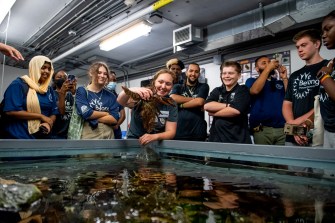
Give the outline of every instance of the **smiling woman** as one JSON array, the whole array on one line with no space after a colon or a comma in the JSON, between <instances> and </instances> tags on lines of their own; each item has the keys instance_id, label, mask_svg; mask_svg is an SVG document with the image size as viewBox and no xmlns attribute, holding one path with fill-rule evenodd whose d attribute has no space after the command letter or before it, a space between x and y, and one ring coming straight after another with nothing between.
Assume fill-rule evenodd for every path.
<instances>
[{"instance_id":1,"label":"smiling woman","mask_svg":"<svg viewBox=\"0 0 335 223\"><path fill-rule=\"evenodd\" d=\"M117 124L117 120L119 119L118 108L119 106L116 101L116 97L113 93L109 91L104 88L108 82L108 78L109 70L107 64L100 62L95 62L90 66L89 71L90 84L86 87L80 87L77 89L75 103L76 107L76 111L84 120L84 124L80 139L113 139L114 137L113 126Z\"/></svg>"},{"instance_id":2,"label":"smiling woman","mask_svg":"<svg viewBox=\"0 0 335 223\"><path fill-rule=\"evenodd\" d=\"M128 138L138 138L141 145L145 145L154 141L161 140L171 139L175 136L177 125L178 111L175 103L168 95L172 88L176 78L175 73L165 69L161 69L154 76L150 88L140 87L136 87L128 89L124 88L124 91L121 92L118 97L118 102L123 106L131 108L134 108L131 115L131 121L128 136Z\"/></svg>"},{"instance_id":3,"label":"smiling woman","mask_svg":"<svg viewBox=\"0 0 335 223\"><path fill-rule=\"evenodd\" d=\"M9 116L10 118L5 124L4 128L5 132L4 138L30 139L41 138L49 138L52 127L55 120L55 115L58 114L58 110L53 90L49 86L53 72L53 68L51 60L44 56L34 56L29 64L29 75L25 75L14 80L6 90L4 97L4 109L5 115Z\"/></svg>"}]
</instances>

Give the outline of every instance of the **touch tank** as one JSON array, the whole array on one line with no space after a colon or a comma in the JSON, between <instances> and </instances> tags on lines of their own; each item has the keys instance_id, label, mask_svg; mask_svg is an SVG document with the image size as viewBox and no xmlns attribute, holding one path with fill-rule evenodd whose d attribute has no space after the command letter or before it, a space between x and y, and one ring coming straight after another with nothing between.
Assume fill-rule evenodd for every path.
<instances>
[{"instance_id":1,"label":"touch tank","mask_svg":"<svg viewBox=\"0 0 335 223\"><path fill-rule=\"evenodd\" d=\"M147 148L141 148L136 140L94 140L68 141L64 140L50 141L46 140L36 141L17 141L3 140L0 145L0 222L154 222L311 222L335 222L335 182L334 178L335 160L333 150L296 147L262 146L197 142L167 141L150 145L151 152L154 152L160 156L142 156Z\"/></svg>"}]
</instances>

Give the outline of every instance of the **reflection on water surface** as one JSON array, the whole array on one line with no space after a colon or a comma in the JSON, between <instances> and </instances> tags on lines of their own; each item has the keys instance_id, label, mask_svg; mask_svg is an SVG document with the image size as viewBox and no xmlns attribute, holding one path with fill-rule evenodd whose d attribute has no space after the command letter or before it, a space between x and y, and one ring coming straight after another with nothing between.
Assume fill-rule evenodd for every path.
<instances>
[{"instance_id":1,"label":"reflection on water surface","mask_svg":"<svg viewBox=\"0 0 335 223\"><path fill-rule=\"evenodd\" d=\"M164 159L154 163L142 163L132 159L126 159L98 156L100 157L81 157L51 160L5 162L0 164L0 177L9 180L14 180L18 182L35 184L43 193L43 197L37 205L29 210L21 210L17 212L1 211L0 222L29 222L29 218L36 218L32 222L97 222L202 222L206 223L223 222L335 222L335 182L330 180L287 175L262 170L239 168L235 166L217 167L178 160Z\"/></svg>"}]
</instances>

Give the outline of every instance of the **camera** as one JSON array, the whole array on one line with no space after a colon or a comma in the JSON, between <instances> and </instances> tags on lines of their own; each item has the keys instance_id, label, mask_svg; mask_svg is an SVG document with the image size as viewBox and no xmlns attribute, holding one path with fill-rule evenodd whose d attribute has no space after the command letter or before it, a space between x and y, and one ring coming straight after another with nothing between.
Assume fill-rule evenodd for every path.
<instances>
[{"instance_id":1,"label":"camera","mask_svg":"<svg viewBox=\"0 0 335 223\"><path fill-rule=\"evenodd\" d=\"M75 75L69 74L71 75L68 75L67 79L70 81L71 84L75 79Z\"/></svg>"},{"instance_id":2,"label":"camera","mask_svg":"<svg viewBox=\"0 0 335 223\"><path fill-rule=\"evenodd\" d=\"M282 56L283 58L282 54L277 53L276 55L275 53L275 60L277 60L279 64L282 64Z\"/></svg>"},{"instance_id":3,"label":"camera","mask_svg":"<svg viewBox=\"0 0 335 223\"><path fill-rule=\"evenodd\" d=\"M306 135L307 133L307 127L305 127L298 125L290 124L286 123L284 127L284 134L289 135Z\"/></svg>"},{"instance_id":4,"label":"camera","mask_svg":"<svg viewBox=\"0 0 335 223\"><path fill-rule=\"evenodd\" d=\"M41 125L39 128L39 131L43 134L48 134L48 130L45 126Z\"/></svg>"}]
</instances>

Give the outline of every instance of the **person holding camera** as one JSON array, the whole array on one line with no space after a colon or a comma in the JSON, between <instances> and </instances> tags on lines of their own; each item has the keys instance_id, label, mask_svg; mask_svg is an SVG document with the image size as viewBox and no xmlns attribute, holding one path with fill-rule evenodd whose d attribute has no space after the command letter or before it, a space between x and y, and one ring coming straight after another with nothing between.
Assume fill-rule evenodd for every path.
<instances>
[{"instance_id":1,"label":"person holding camera","mask_svg":"<svg viewBox=\"0 0 335 223\"><path fill-rule=\"evenodd\" d=\"M7 121L4 126L5 136L3 137L10 139L41 139L50 138L50 133L57 115L59 113L54 92L49 85L53 72L53 66L51 60L44 56L34 56L29 63L29 74L15 79L7 88L4 95L4 105L3 110L6 116Z\"/></svg>"},{"instance_id":2,"label":"person holding camera","mask_svg":"<svg viewBox=\"0 0 335 223\"><path fill-rule=\"evenodd\" d=\"M67 139L67 134L72 113L74 101L74 97L76 90L76 86L77 82L74 75L67 75L64 70L57 71L52 77L53 84L52 85L53 89L54 89L58 107L60 114L57 115L52 131L52 139Z\"/></svg>"},{"instance_id":3,"label":"person holding camera","mask_svg":"<svg viewBox=\"0 0 335 223\"><path fill-rule=\"evenodd\" d=\"M305 61L306 65L302 68L292 73L289 78L288 85L282 108L283 115L287 124L294 126L302 126L314 112L314 98L319 92L319 81L317 77L317 74L321 67L326 66L328 61L323 59L319 53L321 46L321 34L320 30L311 29L307 30L304 30L296 34L293 38L300 58ZM307 137L305 134L301 134L293 133L293 135L287 135L285 145L292 146L298 145L299 146L310 146L312 143L312 139Z\"/></svg>"},{"instance_id":4,"label":"person holding camera","mask_svg":"<svg viewBox=\"0 0 335 223\"><path fill-rule=\"evenodd\" d=\"M255 144L274 145L285 145L284 125L285 121L281 110L288 82L287 71L285 66L280 65L279 60L271 59L264 55L261 55L255 61L255 69L258 73L260 77L247 79L245 85L250 89L251 101L251 108L249 120L249 124L252 132ZM277 80L276 74L276 70L279 72L280 80Z\"/></svg>"}]
</instances>

